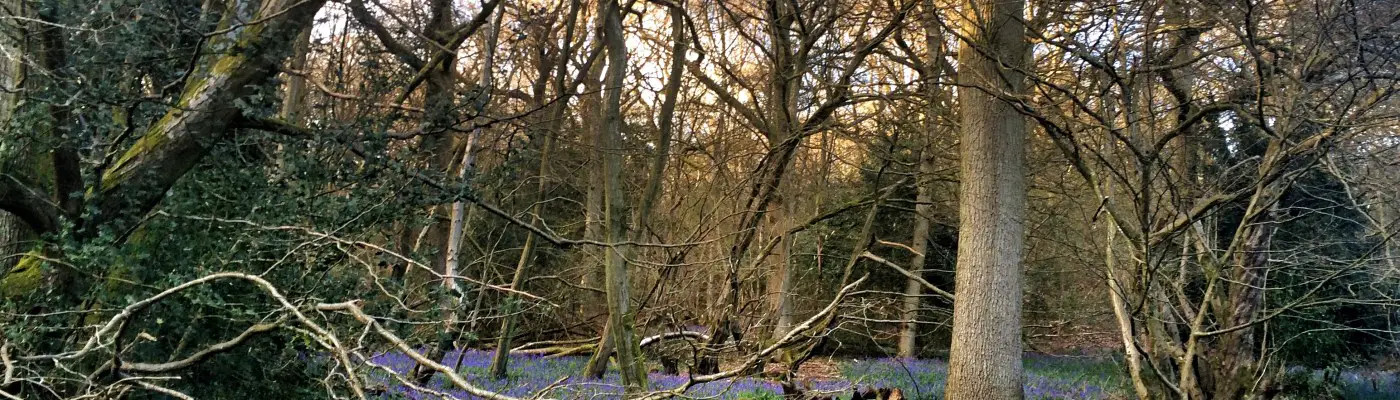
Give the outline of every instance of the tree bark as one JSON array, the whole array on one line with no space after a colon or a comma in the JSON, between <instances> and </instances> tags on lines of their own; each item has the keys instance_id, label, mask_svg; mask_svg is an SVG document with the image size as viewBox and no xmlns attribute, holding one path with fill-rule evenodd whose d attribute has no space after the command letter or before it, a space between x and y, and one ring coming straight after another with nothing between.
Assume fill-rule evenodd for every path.
<instances>
[{"instance_id":1,"label":"tree bark","mask_svg":"<svg viewBox=\"0 0 1400 400\"><path fill-rule=\"evenodd\" d=\"M932 147L926 145L920 155L915 212L915 221L911 246L914 251L909 268L912 273L921 274L926 263L931 228L933 184L932 174L935 168ZM918 327L917 323L921 302L923 283L911 278L907 280L902 303L900 337L896 354L903 358L916 358L918 349L917 344ZM926 132L931 136L934 132Z\"/></svg>"},{"instance_id":2,"label":"tree bark","mask_svg":"<svg viewBox=\"0 0 1400 400\"><path fill-rule=\"evenodd\" d=\"M463 291L457 285L456 278L459 274L462 253L461 248L467 215L466 201L457 199L451 204L450 225L443 270L443 291L440 295L439 304L448 314L444 327L447 332L455 332L457 328L457 318L456 311L459 306L459 297ZM481 63L482 78L476 95L488 97L474 99L479 108L472 110L478 115L484 112L489 102L489 95L494 85L494 74L497 38L500 32L501 18L504 13L496 13L491 29L487 32L485 54ZM478 127L469 133L456 173L456 178L460 184L470 184L469 180L475 165L475 148L483 130Z\"/></svg>"},{"instance_id":3,"label":"tree bark","mask_svg":"<svg viewBox=\"0 0 1400 400\"><path fill-rule=\"evenodd\" d=\"M946 398L953 400L992 399L1020 399L1024 396L1021 353L1022 264L1024 249L1024 220L1027 210L1025 155L1026 125L1023 117L998 95L1019 96L1026 90L1023 68L1028 64L1029 50L1023 27L1024 0L972 0L965 7L975 11L965 25L959 57L962 131L960 173L960 218L953 327Z\"/></svg>"},{"instance_id":4,"label":"tree bark","mask_svg":"<svg viewBox=\"0 0 1400 400\"><path fill-rule=\"evenodd\" d=\"M607 301L604 292L589 291L583 295L584 303L581 312L588 320L604 319L599 327L599 341L597 349L584 367L584 376L596 378L601 378L606 371L607 363L613 351L613 335L606 305ZM585 237L594 240L605 240L604 213L604 193L603 168L596 166L602 162L600 158L601 152L591 152L589 163L592 167L587 170L587 190L585 194ZM596 136L602 132L602 85L603 63L594 63L586 72L585 83L588 93L581 96L580 103L582 130L591 135L595 142L600 139ZM583 282L585 287L602 289L605 284L605 263L600 263L585 271ZM589 263L605 258L591 249L588 259ZM600 26L604 23L603 15L596 15L594 24Z\"/></svg>"},{"instance_id":5,"label":"tree bark","mask_svg":"<svg viewBox=\"0 0 1400 400\"><path fill-rule=\"evenodd\" d=\"M930 236L936 155L933 144L942 133L937 120L948 117L948 111L942 104L951 104L950 93L942 88L937 81L943 76L941 72L944 55L944 39L936 7L931 0L922 1L924 37L928 55L919 73L924 86L923 93L927 105L925 109L923 146L919 153L918 174L915 181L917 189L915 211L915 223L910 246L915 251L909 267L912 273L921 274L926 263ZM904 358L913 358L917 356L918 317L923 286L917 279L906 279L906 285L901 312L901 324L897 355Z\"/></svg>"},{"instance_id":6,"label":"tree bark","mask_svg":"<svg viewBox=\"0 0 1400 400\"><path fill-rule=\"evenodd\" d=\"M621 174L624 150L621 138L622 113L621 108L622 86L627 73L627 50L622 25L622 13L617 0L600 2L599 11L603 18L603 42L608 52L603 120L599 134L598 150L601 154L605 193L605 224L609 243L620 243L627 239L625 203ZM640 393L646 390L646 373L634 332L634 312L631 307L630 280L627 262L630 252L626 244L605 247L605 288L610 323L623 385L628 393Z\"/></svg>"},{"instance_id":7,"label":"tree bark","mask_svg":"<svg viewBox=\"0 0 1400 400\"><path fill-rule=\"evenodd\" d=\"M0 22L0 48L4 49L4 59L0 61L0 85L7 90L0 93L0 123L9 126L19 102L20 94L8 92L18 88L24 81L25 66L24 61L25 47L23 41L11 39L23 37L22 21L16 19ZM33 240L33 229L18 216L6 211L0 210L0 280L20 260L29 247L26 242ZM11 174L22 176L32 176L35 161L23 156L33 153L27 149L28 144L20 140L0 136L3 141L0 148L0 174ZM10 0L2 3L13 13L22 13L21 0ZM4 175L0 175L0 179L5 179Z\"/></svg>"},{"instance_id":8,"label":"tree bark","mask_svg":"<svg viewBox=\"0 0 1400 400\"><path fill-rule=\"evenodd\" d=\"M1137 286L1134 280L1135 274L1119 265L1115 248L1117 240L1117 227L1112 217L1104 217L1106 238L1104 254L1105 258L1106 281L1111 304L1122 345L1131 383L1139 400L1149 400L1150 394L1143 373L1142 356L1137 346L1132 312L1129 308L1130 299L1136 298L1126 291ZM1112 193L1112 189L1107 189L1106 193Z\"/></svg>"},{"instance_id":9,"label":"tree bark","mask_svg":"<svg viewBox=\"0 0 1400 400\"><path fill-rule=\"evenodd\" d=\"M782 232L778 249L779 260L770 275L768 284L769 290L773 294L772 309L774 316L774 325L771 340L779 340L790 330L795 316L792 297L796 276L792 258L792 242L796 233ZM779 214L790 218L795 215L793 210L795 206L790 199L782 199L777 206L782 210Z\"/></svg>"},{"instance_id":10,"label":"tree bark","mask_svg":"<svg viewBox=\"0 0 1400 400\"><path fill-rule=\"evenodd\" d=\"M439 134L425 136L419 147L428 160L426 169L454 176L461 175L452 169L456 161L455 151L458 135L447 133L446 129L456 124L456 95L454 89L456 74L457 57L455 53L449 55L439 64L425 65L426 71L424 79L424 115L419 127L425 132L443 132ZM430 213L430 220L425 232L427 241L436 248L437 254L432 258L431 265L435 272L444 276L439 280L438 309L443 325L425 356L434 361L442 360L454 337L457 306L452 296L456 290L454 280L447 277L455 271L448 271L450 258L456 257L452 248L460 238L453 236L455 217L460 218L454 202L446 207L436 203ZM449 44L448 32L454 26L454 13L451 0L430 0L428 6L429 17L423 33L427 41L425 45L430 53ZM418 364L412 374L420 384L426 384L435 373L425 365ZM438 210L449 217L445 220L435 216Z\"/></svg>"},{"instance_id":11,"label":"tree bark","mask_svg":"<svg viewBox=\"0 0 1400 400\"><path fill-rule=\"evenodd\" d=\"M1268 288L1267 279L1273 237L1278 228L1277 190L1262 189L1263 195L1257 196L1247 210L1247 216L1240 224L1237 235L1241 242L1229 270L1229 289L1225 291L1226 307L1217 307L1215 311L1223 322L1222 327L1244 326L1256 320L1264 306L1264 294ZM1256 378L1263 367L1258 361L1259 341L1256 328L1252 327L1221 334L1204 356L1210 364L1214 383L1210 393L1213 398L1243 398L1253 393Z\"/></svg>"},{"instance_id":12,"label":"tree bark","mask_svg":"<svg viewBox=\"0 0 1400 400\"><path fill-rule=\"evenodd\" d=\"M286 88L282 104L279 113L279 117L289 124L300 126L302 123L303 111L307 89L305 72L310 48L311 26L306 26L298 35L293 45L292 55L288 61L288 68L302 73L287 75ZM277 181L284 179L287 169L285 147L279 144L277 148L275 171L272 180Z\"/></svg>"}]
</instances>

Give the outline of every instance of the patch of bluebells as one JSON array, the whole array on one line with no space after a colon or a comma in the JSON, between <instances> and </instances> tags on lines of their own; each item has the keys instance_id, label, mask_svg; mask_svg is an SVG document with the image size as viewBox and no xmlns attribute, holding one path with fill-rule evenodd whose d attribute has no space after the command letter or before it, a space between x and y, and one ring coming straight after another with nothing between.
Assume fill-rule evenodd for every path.
<instances>
[{"instance_id":1,"label":"patch of bluebells","mask_svg":"<svg viewBox=\"0 0 1400 400\"><path fill-rule=\"evenodd\" d=\"M443 361L445 365L458 365L463 377L479 387L515 397L528 397L548 388L544 396L563 399L621 399L622 389L616 370L612 370L600 380L572 377L587 362L585 357L546 358L538 355L512 355L506 379L493 379L487 373L492 355L490 351L467 350L448 353ZM1122 378L1115 372L1112 360L1051 356L1029 355L1026 360L1026 399L1031 400L1072 399L1110 399L1123 393ZM945 361L880 358L845 361L840 366L842 378L808 381L811 390L840 394L850 393L852 388L869 386L898 387L911 399L941 399L947 376L947 365ZM780 390L778 383L762 379L744 377L696 385L685 392L688 398L727 400L769 398ZM368 375L369 383L387 388L381 399L434 399L438 396L408 388L394 380L385 371L371 369ZM387 353L374 356L369 362L405 375L415 363L402 353ZM648 382L650 390L674 389L685 384L688 377L651 373ZM461 399L476 399L437 375L426 387Z\"/></svg>"},{"instance_id":2,"label":"patch of bluebells","mask_svg":"<svg viewBox=\"0 0 1400 400\"><path fill-rule=\"evenodd\" d=\"M1027 400L1077 399L1104 400L1122 397L1123 382L1112 361L1108 359L1035 355L1028 354L1024 360L1025 376L1024 393ZM872 385L877 386L898 387L911 399L941 399L947 376L947 363L941 360L917 360L890 358L848 361L842 365L842 375L858 386Z\"/></svg>"},{"instance_id":3,"label":"patch of bluebells","mask_svg":"<svg viewBox=\"0 0 1400 400\"><path fill-rule=\"evenodd\" d=\"M1342 398L1358 400L1367 400L1396 399L1400 398L1400 379L1396 373L1390 372L1368 371L1343 371L1340 375Z\"/></svg>"},{"instance_id":4,"label":"patch of bluebells","mask_svg":"<svg viewBox=\"0 0 1400 400\"><path fill-rule=\"evenodd\" d=\"M467 350L448 353L442 361L444 365L457 366L463 377L478 387L514 397L529 397L542 390L551 389L544 397L567 399L616 399L621 397L623 390L618 373L613 369L601 379L578 378L571 376L584 368L587 359L583 357L548 358L540 355L513 355L508 365L507 377L500 379L489 377L489 367L493 353L489 351ZM779 391L778 383L752 378L739 378L696 385L685 393L690 397L721 399L740 399L758 393ZM387 387L382 399L434 399L439 398L431 393L422 393L401 384L384 371L372 369L368 374L369 385ZM403 353L384 353L371 358L370 363L385 367L406 376L416 363ZM653 373L648 376L649 388L653 390L674 389L685 384L688 377ZM457 388L440 376L435 376L426 387L462 399L478 399Z\"/></svg>"},{"instance_id":5,"label":"patch of bluebells","mask_svg":"<svg viewBox=\"0 0 1400 400\"><path fill-rule=\"evenodd\" d=\"M1381 400L1400 399L1400 373L1368 370L1307 369L1300 367L1291 367L1286 373L1285 383L1292 392L1302 393L1303 397L1294 395L1290 398L1325 397L1353 400Z\"/></svg>"},{"instance_id":6,"label":"patch of bluebells","mask_svg":"<svg viewBox=\"0 0 1400 400\"><path fill-rule=\"evenodd\" d=\"M561 399L620 399L622 388L615 368L599 380L571 376L584 368L587 357L548 358L538 355L512 355L506 379L495 379L487 376L492 353L487 350L451 351L442 361L446 365L459 366L462 376L479 387L514 397L528 397L551 387L543 396ZM1104 400L1128 398L1127 382L1120 372L1121 366L1113 359L1097 356L1064 356L1029 354L1024 358L1025 378L1024 392L1026 400ZM945 361L930 359L875 358L850 360L840 363L841 378L806 381L812 391L846 395L855 387L899 387L910 400L941 400L949 368ZM1400 376L1395 373L1361 370L1332 372L1291 368L1289 372L1320 384L1325 381L1333 397L1354 400L1400 399ZM778 383L768 380L744 377L696 385L686 392L686 397L693 399L742 400L773 398L780 390ZM382 370L368 369L369 384L388 388L380 399L437 399L435 395L418 392L399 383ZM384 353L372 358L369 362L405 375L416 363L402 353ZM688 377L651 373L647 379L651 390L674 389L685 384ZM476 399L437 375L427 386L431 389L462 399Z\"/></svg>"}]
</instances>

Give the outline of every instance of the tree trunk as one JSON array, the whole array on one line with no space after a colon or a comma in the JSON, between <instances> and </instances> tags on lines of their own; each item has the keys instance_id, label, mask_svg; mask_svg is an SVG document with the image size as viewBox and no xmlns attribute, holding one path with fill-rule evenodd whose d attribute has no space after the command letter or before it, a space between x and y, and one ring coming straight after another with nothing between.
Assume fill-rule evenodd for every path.
<instances>
[{"instance_id":1,"label":"tree trunk","mask_svg":"<svg viewBox=\"0 0 1400 400\"><path fill-rule=\"evenodd\" d=\"M774 314L774 325L771 339L776 341L786 335L791 328L794 317L792 294L796 276L792 258L792 244L795 234L783 231L778 248L779 258L774 269L770 274L768 286L773 298L771 306ZM776 206L782 210L779 214L789 219L796 214L792 210L796 207L791 200L784 198Z\"/></svg>"},{"instance_id":2,"label":"tree trunk","mask_svg":"<svg viewBox=\"0 0 1400 400\"><path fill-rule=\"evenodd\" d=\"M599 341L597 349L584 367L584 376L600 378L606 370L608 360L613 350L612 334L609 328L610 320L606 318L607 313L606 298L601 291L588 291L582 296L584 301L581 311L587 320L594 321L601 317L603 321L599 327ZM587 175L588 181L585 196L585 237L594 240L605 240L604 227L604 186L602 168L596 165L602 162L600 158L601 152L591 152ZM596 136L601 132L602 110L601 88L602 84L603 63L594 63L586 73L585 83L587 94L580 96L581 129L588 134L594 135L593 141L599 140ZM600 262L585 272L583 286L601 290L605 283L604 264ZM592 263L604 258L593 251L607 251L589 248L587 262ZM602 26L604 18L600 15L595 17L595 24Z\"/></svg>"},{"instance_id":3,"label":"tree trunk","mask_svg":"<svg viewBox=\"0 0 1400 400\"><path fill-rule=\"evenodd\" d=\"M1115 249L1118 228L1112 217L1104 217L1106 238L1104 253L1105 257L1106 281L1111 304L1122 345L1131 383L1133 384L1134 392L1140 400L1149 400L1150 393L1143 375L1142 356L1136 344L1132 311L1129 309L1131 300L1135 297L1125 291L1136 287L1134 280L1135 274L1119 266ZM1104 191L1111 195L1111 188Z\"/></svg>"},{"instance_id":4,"label":"tree trunk","mask_svg":"<svg viewBox=\"0 0 1400 400\"><path fill-rule=\"evenodd\" d=\"M933 184L932 174L935 168L931 146L925 146L920 156L915 212L915 222L911 246L915 252L910 263L910 272L921 274L926 263L931 228ZM900 338L896 354L903 358L916 358L918 349L916 340L918 332L917 320L921 306L922 283L912 278L906 281L901 316Z\"/></svg>"},{"instance_id":5,"label":"tree trunk","mask_svg":"<svg viewBox=\"0 0 1400 400\"><path fill-rule=\"evenodd\" d=\"M1228 274L1227 306L1215 309L1224 323L1220 325L1226 328L1245 325L1257 319L1263 307L1273 237L1278 228L1277 202L1269 199L1276 196L1264 195L1256 199L1247 212L1254 211L1255 215L1246 218L1240 223L1239 236L1242 240ZM1223 399L1245 398L1253 392L1255 381L1263 367L1257 359L1259 350L1259 340L1256 336L1258 325L1221 334L1214 345L1203 356L1213 372L1212 398ZM1272 205L1258 204L1269 201Z\"/></svg>"},{"instance_id":6,"label":"tree trunk","mask_svg":"<svg viewBox=\"0 0 1400 400\"><path fill-rule=\"evenodd\" d=\"M456 135L444 130L457 123L455 83L456 77L456 54L451 54L441 64L425 66L428 70L424 82L424 115L420 125L424 132L443 132L439 134L426 136L420 144L422 149L428 152L428 169L443 172L460 179L465 175L471 153L471 138L467 138L467 147L456 171L452 168L458 161L456 155ZM435 272L441 275L437 311L441 314L442 328L425 356L434 361L442 360L448 348L452 347L457 322L457 286L452 277L455 273L465 210L460 201L455 200L442 212L449 215L447 221L432 217L426 232L428 240L438 251L431 263ZM429 4L429 17L424 29L427 51L432 54L440 47L450 46L448 33L454 25L454 13L451 0L431 0ZM418 365L413 373L420 384L426 384L434 373L423 365ZM442 205L434 205L433 209L442 209Z\"/></svg>"},{"instance_id":7,"label":"tree trunk","mask_svg":"<svg viewBox=\"0 0 1400 400\"><path fill-rule=\"evenodd\" d=\"M25 50L23 42L11 38L23 38L23 32L19 20L0 21L0 49L3 49L4 59L0 59L0 85L8 90L18 88L24 81L25 66L23 54ZM29 247L28 241L33 240L33 230L17 216L0 209L0 280L20 260ZM17 140L0 136L0 158L0 170L7 174L15 174L23 176L32 176L35 161L21 156L33 153L25 148L27 144ZM0 124L9 125L20 99L19 93L0 92ZM10 0L2 3L14 14L22 12L20 1Z\"/></svg>"},{"instance_id":8,"label":"tree trunk","mask_svg":"<svg viewBox=\"0 0 1400 400\"><path fill-rule=\"evenodd\" d=\"M974 0L965 5L976 13L964 28L962 45L959 54L959 80L961 85L962 127L960 175L960 224L953 327L946 398L953 400L990 399L1006 400L1023 398L1021 348L1022 264L1024 249L1024 220L1027 210L1025 158L1026 125L1023 116L996 95L1021 95L1026 89L1020 70L1028 64L1029 50L1022 23L1025 5L1021 0Z\"/></svg>"},{"instance_id":9,"label":"tree trunk","mask_svg":"<svg viewBox=\"0 0 1400 400\"><path fill-rule=\"evenodd\" d=\"M511 342L517 322L519 318L517 314L522 309L519 305L520 299L512 294L507 296L502 307L505 318L497 340L496 349L489 367L489 374L498 379L503 379L507 377L507 372ZM511 283L510 288L514 290L523 290L525 271L532 262L536 239L536 235L529 235L522 249ZM539 201L536 205L535 215L539 216ZM538 216L531 223L539 224ZM540 183L541 190L545 184ZM545 164L542 159L541 164Z\"/></svg>"},{"instance_id":10,"label":"tree trunk","mask_svg":"<svg viewBox=\"0 0 1400 400\"><path fill-rule=\"evenodd\" d=\"M798 11L791 8L797 4L777 0L764 9L770 46L767 52L772 58L767 81L763 112L771 118L762 126L754 126L764 134L770 148L753 173L751 186L744 211L740 214L736 238L730 248L725 282L723 308L716 308L715 324L708 347L714 350L731 338L738 339L738 317L740 309L740 267L745 261L752 243L768 213L774 211L773 202L778 200L778 191L802 138L795 128L798 123L796 99L802 76L806 71L804 59L794 51L792 34ZM718 360L714 354L706 354L696 365L697 372L703 374L718 372Z\"/></svg>"},{"instance_id":11,"label":"tree trunk","mask_svg":"<svg viewBox=\"0 0 1400 400\"><path fill-rule=\"evenodd\" d=\"M925 100L928 104L925 110L923 147L919 153L919 167L916 183L917 190L915 210L915 222L911 246L915 252L909 267L912 273L921 274L926 263L931 226L933 193L933 175L936 169L933 143L941 133L937 119L947 117L948 111L942 104L951 104L948 91L943 90L937 81L942 75L943 47L944 37L933 0L924 0L921 5L924 13L921 22L924 28L926 46L929 53L920 72ZM921 304L923 284L912 278L907 280L901 315L900 338L896 355L905 358L917 357L917 343L918 327L916 322Z\"/></svg>"},{"instance_id":12,"label":"tree trunk","mask_svg":"<svg viewBox=\"0 0 1400 400\"><path fill-rule=\"evenodd\" d=\"M446 253L443 271L443 289L439 302L441 307L449 313L444 327L449 332L455 331L456 310L458 306L458 297L462 292L457 283L461 261L461 247L467 215L465 201L458 199L451 204L449 240L446 244ZM493 70L495 66L496 45L503 13L496 13L492 27L487 34L485 54L482 60L482 77L479 87L478 96L489 96L493 86ZM478 127L469 133L456 173L457 181L462 184L469 184L469 177L475 166L475 149L483 130ZM489 97L474 99L479 108L472 110L478 114L484 113L489 100Z\"/></svg>"},{"instance_id":13,"label":"tree trunk","mask_svg":"<svg viewBox=\"0 0 1400 400\"><path fill-rule=\"evenodd\" d=\"M641 241L655 205L659 198L666 165L670 154L670 144L674 129L674 115L682 77L684 57L688 50L688 43L684 34L683 10L679 8L671 8L673 45L671 64L658 117L658 129L657 148L650 166L649 177L639 206L632 217L630 238L634 241ZM616 335L613 326L613 321L610 317L602 330L596 349L585 366L585 375L597 378L602 376L606 369L607 361L615 352ZM592 207L596 199L602 199L603 195L594 195L595 191L590 188L588 206Z\"/></svg>"},{"instance_id":14,"label":"tree trunk","mask_svg":"<svg viewBox=\"0 0 1400 400\"><path fill-rule=\"evenodd\" d=\"M292 55L288 61L288 67L298 73L287 75L286 88L279 113L279 117L288 124L300 126L302 122L304 104L307 93L306 77L307 61L310 49L311 26L307 26L299 33L293 45ZM287 172L285 147L278 143L273 176L270 181L280 181L284 179Z\"/></svg>"},{"instance_id":15,"label":"tree trunk","mask_svg":"<svg viewBox=\"0 0 1400 400\"><path fill-rule=\"evenodd\" d=\"M603 119L599 136L598 150L601 154L605 192L605 221L608 243L620 243L627 239L625 202L621 174L624 150L621 138L622 115L621 110L622 85L627 74L627 51L622 25L622 14L617 0L600 2L599 11L603 19L603 42L608 52ZM643 366L639 345L634 336L634 314L631 305L629 272L627 262L629 246L618 245L605 248L605 288L610 324L623 384L628 393L640 393L646 390L646 372Z\"/></svg>"}]
</instances>

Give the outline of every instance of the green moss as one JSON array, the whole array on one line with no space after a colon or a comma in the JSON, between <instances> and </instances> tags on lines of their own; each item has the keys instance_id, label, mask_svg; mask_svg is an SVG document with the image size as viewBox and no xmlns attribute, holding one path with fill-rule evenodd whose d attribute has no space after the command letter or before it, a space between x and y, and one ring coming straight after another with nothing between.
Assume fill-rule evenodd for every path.
<instances>
[{"instance_id":1,"label":"green moss","mask_svg":"<svg viewBox=\"0 0 1400 400\"><path fill-rule=\"evenodd\" d=\"M101 186L104 191L112 189L127 175L126 166L136 158L152 150L165 142L168 138L164 132L167 126L171 124L180 111L176 109L165 115L143 136L127 150L123 154L103 176Z\"/></svg>"},{"instance_id":2,"label":"green moss","mask_svg":"<svg viewBox=\"0 0 1400 400\"><path fill-rule=\"evenodd\" d=\"M190 103L193 97L200 95L209 90L210 79L227 77L246 62L246 57L239 55L221 56L214 62L206 76L195 76L188 82L180 100L176 106L148 129L146 133L130 148L122 154L103 177L101 186L104 191L112 189L124 179L130 172L125 169L131 162L141 156L157 149L169 141L168 130L182 115L184 109L194 108Z\"/></svg>"},{"instance_id":3,"label":"green moss","mask_svg":"<svg viewBox=\"0 0 1400 400\"><path fill-rule=\"evenodd\" d=\"M41 284L44 261L40 249L34 249L25 254L18 264L9 271L0 282L0 295L4 298L13 298L22 296L36 291Z\"/></svg>"},{"instance_id":4,"label":"green moss","mask_svg":"<svg viewBox=\"0 0 1400 400\"><path fill-rule=\"evenodd\" d=\"M231 74L234 69L244 63L244 57L237 55L228 56L222 57L218 60L210 71L210 74L216 76Z\"/></svg>"}]
</instances>

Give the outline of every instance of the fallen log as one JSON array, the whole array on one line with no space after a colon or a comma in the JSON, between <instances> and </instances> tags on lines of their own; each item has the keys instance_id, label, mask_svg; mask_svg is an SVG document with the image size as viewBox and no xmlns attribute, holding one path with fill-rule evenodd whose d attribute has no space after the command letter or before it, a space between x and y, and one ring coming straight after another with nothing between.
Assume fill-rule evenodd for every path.
<instances>
[{"instance_id":1,"label":"fallen log","mask_svg":"<svg viewBox=\"0 0 1400 400\"><path fill-rule=\"evenodd\" d=\"M678 339L689 339L695 341L705 342L710 340L709 336L700 332L690 331L678 331L659 334L644 338L639 344L640 347L645 348L651 345L659 343L664 341Z\"/></svg>"},{"instance_id":2,"label":"fallen log","mask_svg":"<svg viewBox=\"0 0 1400 400\"><path fill-rule=\"evenodd\" d=\"M590 354L595 351L598 338L530 342L511 349L510 353L520 355L540 355L552 358L574 355ZM679 331L658 334L644 338L640 341L639 346L644 349L664 342L681 339L701 342L709 340L709 336L700 332L688 331Z\"/></svg>"},{"instance_id":3,"label":"fallen log","mask_svg":"<svg viewBox=\"0 0 1400 400\"><path fill-rule=\"evenodd\" d=\"M590 339L579 339L557 340L539 341L526 343L511 349L512 354L513 353L524 351L529 351L530 348L544 346L553 347L565 345L581 345L596 342L598 338L592 338Z\"/></svg>"}]
</instances>

